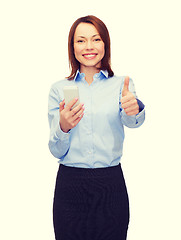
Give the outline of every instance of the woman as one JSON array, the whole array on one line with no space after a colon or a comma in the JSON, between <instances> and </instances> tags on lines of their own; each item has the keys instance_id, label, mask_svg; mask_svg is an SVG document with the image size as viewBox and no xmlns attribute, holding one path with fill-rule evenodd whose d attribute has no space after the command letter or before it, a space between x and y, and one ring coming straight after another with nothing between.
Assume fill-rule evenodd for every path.
<instances>
[{"instance_id":1,"label":"woman","mask_svg":"<svg viewBox=\"0 0 181 240\"><path fill-rule=\"evenodd\" d=\"M131 128L139 127L144 121L145 116L144 107L141 101L137 99L133 82L129 77L116 77L111 69L110 60L110 39L108 31L104 23L99 19L94 16L86 16L76 20L70 29L68 45L71 73L68 78L55 83L50 90L49 101L49 114L50 132L49 147L52 154L59 159L59 170L58 170L55 190L53 210L53 215L55 235L57 240L125 240L126 238L129 221L129 204L127 191L120 163L124 138L124 125ZM81 103L73 109L72 107L78 100L74 99L65 106L63 91L63 87L68 85L74 85L78 86Z\"/></svg>"}]
</instances>

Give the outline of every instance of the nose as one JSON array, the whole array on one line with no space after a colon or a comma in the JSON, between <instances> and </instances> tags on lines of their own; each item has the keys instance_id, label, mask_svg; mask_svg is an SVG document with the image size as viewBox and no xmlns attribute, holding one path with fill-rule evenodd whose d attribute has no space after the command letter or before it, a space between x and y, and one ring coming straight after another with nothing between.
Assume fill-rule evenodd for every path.
<instances>
[{"instance_id":1,"label":"nose","mask_svg":"<svg viewBox=\"0 0 181 240\"><path fill-rule=\"evenodd\" d=\"M92 50L93 49L93 45L91 40L88 40L86 46L87 51L88 50Z\"/></svg>"}]
</instances>

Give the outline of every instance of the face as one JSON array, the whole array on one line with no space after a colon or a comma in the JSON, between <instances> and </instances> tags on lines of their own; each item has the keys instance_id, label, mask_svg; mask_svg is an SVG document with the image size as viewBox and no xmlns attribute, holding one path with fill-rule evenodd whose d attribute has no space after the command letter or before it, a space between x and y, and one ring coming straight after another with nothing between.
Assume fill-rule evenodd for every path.
<instances>
[{"instance_id":1,"label":"face","mask_svg":"<svg viewBox=\"0 0 181 240\"><path fill-rule=\"evenodd\" d=\"M94 25L87 23L80 23L77 27L75 31L74 38L74 52L76 59L79 61L81 69L83 67L101 67L101 61L104 56L105 52L104 47L104 43L101 38L97 30L94 26Z\"/></svg>"}]
</instances>

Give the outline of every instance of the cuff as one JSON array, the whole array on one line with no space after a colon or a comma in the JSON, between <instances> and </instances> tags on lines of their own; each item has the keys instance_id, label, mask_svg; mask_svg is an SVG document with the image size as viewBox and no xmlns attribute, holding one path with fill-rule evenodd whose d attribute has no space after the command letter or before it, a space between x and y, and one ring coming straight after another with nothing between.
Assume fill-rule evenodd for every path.
<instances>
[{"instance_id":1,"label":"cuff","mask_svg":"<svg viewBox=\"0 0 181 240\"><path fill-rule=\"evenodd\" d=\"M145 117L145 109L142 109L141 112L139 112L136 116L136 124L140 125L138 126L142 125L143 121L144 123Z\"/></svg>"},{"instance_id":2,"label":"cuff","mask_svg":"<svg viewBox=\"0 0 181 240\"><path fill-rule=\"evenodd\" d=\"M58 140L59 139L62 141L69 141L70 135L70 131L67 133L63 132L62 129L61 130L59 123L55 134Z\"/></svg>"},{"instance_id":3,"label":"cuff","mask_svg":"<svg viewBox=\"0 0 181 240\"><path fill-rule=\"evenodd\" d=\"M130 128L136 128L142 125L145 119L145 110L144 108L141 112L136 115L129 116L124 112L126 111L122 110L122 121L124 125Z\"/></svg>"}]
</instances>

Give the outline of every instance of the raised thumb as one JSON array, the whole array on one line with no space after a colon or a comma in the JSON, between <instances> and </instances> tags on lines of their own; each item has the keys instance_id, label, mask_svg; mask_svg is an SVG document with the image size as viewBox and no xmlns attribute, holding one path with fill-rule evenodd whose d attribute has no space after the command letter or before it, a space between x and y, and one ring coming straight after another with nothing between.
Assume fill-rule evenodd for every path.
<instances>
[{"instance_id":1,"label":"raised thumb","mask_svg":"<svg viewBox=\"0 0 181 240\"><path fill-rule=\"evenodd\" d=\"M124 97L129 91L129 78L130 77L126 76L124 81L124 85L122 91L122 97Z\"/></svg>"}]
</instances>

